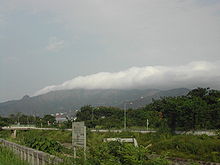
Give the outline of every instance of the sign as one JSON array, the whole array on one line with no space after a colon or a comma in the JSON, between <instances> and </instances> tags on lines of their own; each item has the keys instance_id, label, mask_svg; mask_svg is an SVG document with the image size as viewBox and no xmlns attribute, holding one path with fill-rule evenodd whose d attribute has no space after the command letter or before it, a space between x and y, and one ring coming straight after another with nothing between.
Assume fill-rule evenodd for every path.
<instances>
[{"instance_id":1,"label":"sign","mask_svg":"<svg viewBox=\"0 0 220 165\"><path fill-rule=\"evenodd\" d=\"M85 150L86 142L86 127L84 126L84 122L73 122L72 125L72 143L73 147L84 147Z\"/></svg>"},{"instance_id":2,"label":"sign","mask_svg":"<svg viewBox=\"0 0 220 165\"><path fill-rule=\"evenodd\" d=\"M136 139L134 138L105 138L104 141L105 142L115 141L122 142L134 143L134 146L137 147L138 147L138 144Z\"/></svg>"},{"instance_id":3,"label":"sign","mask_svg":"<svg viewBox=\"0 0 220 165\"><path fill-rule=\"evenodd\" d=\"M86 158L86 151L85 153L86 149L86 127L84 126L84 122L73 122L72 125L72 142L74 153L74 159L76 159L76 151L77 147L83 147L84 149L84 161ZM76 163L77 162L73 163L76 164Z\"/></svg>"}]
</instances>

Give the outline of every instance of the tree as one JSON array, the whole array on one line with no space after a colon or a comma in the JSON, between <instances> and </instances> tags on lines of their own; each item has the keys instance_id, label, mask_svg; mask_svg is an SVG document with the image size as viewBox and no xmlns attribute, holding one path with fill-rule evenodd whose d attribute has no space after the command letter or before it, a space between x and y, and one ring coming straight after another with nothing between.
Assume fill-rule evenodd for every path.
<instances>
[{"instance_id":1,"label":"tree","mask_svg":"<svg viewBox=\"0 0 220 165\"><path fill-rule=\"evenodd\" d=\"M198 88L191 90L187 95L187 96L196 97L204 98L209 92L209 89L211 88L202 88L198 87Z\"/></svg>"},{"instance_id":2,"label":"tree","mask_svg":"<svg viewBox=\"0 0 220 165\"><path fill-rule=\"evenodd\" d=\"M79 111L76 115L77 119L77 121L82 121L91 120L93 111L93 107L91 105L87 105L85 106L84 106L80 108L80 113Z\"/></svg>"},{"instance_id":3,"label":"tree","mask_svg":"<svg viewBox=\"0 0 220 165\"><path fill-rule=\"evenodd\" d=\"M11 123L11 122L9 118L1 117L0 115L0 127L7 126Z\"/></svg>"},{"instance_id":4,"label":"tree","mask_svg":"<svg viewBox=\"0 0 220 165\"><path fill-rule=\"evenodd\" d=\"M50 115L45 115L43 118L38 120L38 126L40 124L41 125L42 124L44 126L48 126L48 124L50 124L54 125L54 124L56 120L54 116Z\"/></svg>"}]
</instances>

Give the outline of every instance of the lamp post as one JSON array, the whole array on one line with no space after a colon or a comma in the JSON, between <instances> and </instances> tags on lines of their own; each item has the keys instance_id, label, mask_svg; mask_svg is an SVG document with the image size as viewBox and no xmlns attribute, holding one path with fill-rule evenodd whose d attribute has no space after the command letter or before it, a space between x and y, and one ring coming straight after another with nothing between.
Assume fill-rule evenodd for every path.
<instances>
[{"instance_id":1,"label":"lamp post","mask_svg":"<svg viewBox=\"0 0 220 165\"><path fill-rule=\"evenodd\" d=\"M147 118L147 132L149 128L149 120Z\"/></svg>"},{"instance_id":2,"label":"lamp post","mask_svg":"<svg viewBox=\"0 0 220 165\"><path fill-rule=\"evenodd\" d=\"M129 103L131 105L134 103L132 102L125 102L124 105L124 130L126 130L127 126L127 119L126 115L127 111L126 113L127 109L127 103ZM140 98L141 100L144 99L144 96L141 96Z\"/></svg>"},{"instance_id":3,"label":"lamp post","mask_svg":"<svg viewBox=\"0 0 220 165\"><path fill-rule=\"evenodd\" d=\"M94 119L94 109L92 107L92 123Z\"/></svg>"},{"instance_id":4,"label":"lamp post","mask_svg":"<svg viewBox=\"0 0 220 165\"><path fill-rule=\"evenodd\" d=\"M124 105L124 129L125 131L127 127L127 123L126 125L127 122L127 118L126 115L127 111L126 113L127 109L127 102L125 102ZM131 102L128 104L132 105L134 103Z\"/></svg>"},{"instance_id":5,"label":"lamp post","mask_svg":"<svg viewBox=\"0 0 220 165\"><path fill-rule=\"evenodd\" d=\"M18 114L18 115L17 119L18 117L17 124L18 125L20 125L20 114Z\"/></svg>"},{"instance_id":6,"label":"lamp post","mask_svg":"<svg viewBox=\"0 0 220 165\"><path fill-rule=\"evenodd\" d=\"M124 130L126 130L126 103L124 103Z\"/></svg>"}]
</instances>

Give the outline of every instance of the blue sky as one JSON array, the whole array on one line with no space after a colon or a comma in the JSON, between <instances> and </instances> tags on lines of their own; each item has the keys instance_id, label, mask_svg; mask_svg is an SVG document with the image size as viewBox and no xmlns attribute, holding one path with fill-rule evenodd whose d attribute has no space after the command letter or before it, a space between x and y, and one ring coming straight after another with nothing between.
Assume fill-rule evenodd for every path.
<instances>
[{"instance_id":1,"label":"blue sky","mask_svg":"<svg viewBox=\"0 0 220 165\"><path fill-rule=\"evenodd\" d=\"M135 67L142 68L148 66L154 67L161 66L172 68L186 66L192 66L191 63L199 61L206 62L217 67L220 60L219 54L220 50L220 0L151 0L147 1L143 0L93 0L84 0L80 1L72 0L65 0L61 1L57 0L0 0L0 102L8 100L21 98L25 94L32 95L46 86L57 85L80 76L85 76L101 72L105 72L116 73L129 70L129 68ZM202 85L220 88L217 85L219 74L215 73L212 78L216 81L214 83L206 81L207 77L202 77L203 82ZM196 87L199 83L195 80L191 78L189 84L183 81L174 87ZM96 86L96 79L105 79L106 78L94 76L93 83L95 88L102 88L105 83L105 81ZM168 88L166 81L162 84L158 84L157 88ZM123 79L123 83L134 74L129 72L131 75L126 75ZM111 82L108 88L120 87L114 86L115 82ZM129 88L136 88L136 83L126 86ZM216 68L208 71L216 72ZM146 72L137 72L140 75ZM89 85L79 86L85 88ZM141 83L147 83L142 79ZM74 88L76 85L69 85ZM112 81L116 77L111 77ZM67 86L62 89L68 89ZM145 86L149 88L149 84ZM109 77L106 80L110 81Z\"/></svg>"}]
</instances>

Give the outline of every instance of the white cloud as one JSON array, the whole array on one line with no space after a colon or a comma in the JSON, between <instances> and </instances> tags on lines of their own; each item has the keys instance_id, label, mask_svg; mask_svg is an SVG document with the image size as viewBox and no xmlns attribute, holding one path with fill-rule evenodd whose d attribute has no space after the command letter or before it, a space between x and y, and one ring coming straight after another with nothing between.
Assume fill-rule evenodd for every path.
<instances>
[{"instance_id":1,"label":"white cloud","mask_svg":"<svg viewBox=\"0 0 220 165\"><path fill-rule=\"evenodd\" d=\"M137 67L133 67L123 71L111 73L109 72L102 72L90 75L85 76L81 76L74 78L59 85L52 85L44 88L36 92L35 95L43 94L51 91L60 90L81 88L86 89L126 89L149 88L161 88L159 89L182 87L188 87L207 86L215 87L219 89L220 87L220 62L211 63L211 62L200 61L198 62L193 62L186 65L178 66L155 66Z\"/></svg>"},{"instance_id":2,"label":"white cloud","mask_svg":"<svg viewBox=\"0 0 220 165\"><path fill-rule=\"evenodd\" d=\"M49 43L46 48L46 49L50 51L56 52L62 49L63 49L64 45L64 40L58 40L57 37L52 37L49 39Z\"/></svg>"}]
</instances>

